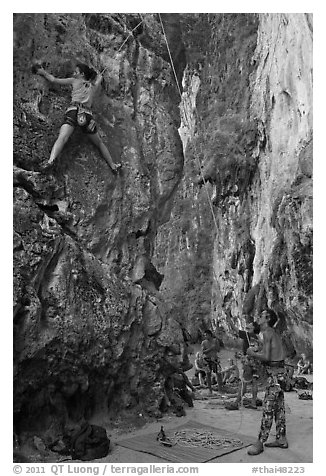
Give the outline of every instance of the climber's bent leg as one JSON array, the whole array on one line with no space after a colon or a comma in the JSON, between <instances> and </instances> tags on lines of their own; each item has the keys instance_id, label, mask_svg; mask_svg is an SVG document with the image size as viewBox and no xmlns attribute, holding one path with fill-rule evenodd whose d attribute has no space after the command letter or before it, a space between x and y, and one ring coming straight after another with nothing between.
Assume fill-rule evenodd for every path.
<instances>
[{"instance_id":1,"label":"climber's bent leg","mask_svg":"<svg viewBox=\"0 0 326 476\"><path fill-rule=\"evenodd\" d=\"M70 137L74 130L74 127L68 124L63 124L60 129L59 135L51 151L51 154L47 165L51 165L59 155Z\"/></svg>"},{"instance_id":2,"label":"climber's bent leg","mask_svg":"<svg viewBox=\"0 0 326 476\"><path fill-rule=\"evenodd\" d=\"M101 139L98 133L97 132L93 134L88 134L89 138L100 151L103 157L113 171L117 170L121 165L122 164L115 164L109 151Z\"/></svg>"}]
</instances>

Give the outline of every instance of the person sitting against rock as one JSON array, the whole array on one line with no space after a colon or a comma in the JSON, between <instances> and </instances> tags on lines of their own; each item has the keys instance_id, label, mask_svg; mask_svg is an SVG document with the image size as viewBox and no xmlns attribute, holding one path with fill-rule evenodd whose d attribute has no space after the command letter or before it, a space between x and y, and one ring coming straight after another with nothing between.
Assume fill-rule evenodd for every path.
<instances>
[{"instance_id":1,"label":"person sitting against rock","mask_svg":"<svg viewBox=\"0 0 326 476\"><path fill-rule=\"evenodd\" d=\"M193 407L193 393L191 393L196 391L196 389L192 384L185 373L180 369L180 371L176 372L172 375L174 391L178 393L178 394L182 399L183 401L187 403L189 407ZM192 392L189 391L192 390Z\"/></svg>"},{"instance_id":2,"label":"person sitting against rock","mask_svg":"<svg viewBox=\"0 0 326 476\"><path fill-rule=\"evenodd\" d=\"M170 404L174 412L178 417L185 416L184 402L188 404L189 407L193 407L193 394L188 390L190 389L194 392L196 391L195 387L192 385L187 376L181 369L176 370L167 377L165 381L165 390L168 404Z\"/></svg>"},{"instance_id":3,"label":"person sitting against rock","mask_svg":"<svg viewBox=\"0 0 326 476\"><path fill-rule=\"evenodd\" d=\"M42 76L48 81L53 84L64 85L70 85L72 89L71 103L65 112L63 123L60 129L59 135L51 151L50 157L47 164L47 167L51 166L59 155L70 137L77 126L86 134L92 142L100 151L104 159L115 173L121 167L120 163L114 163L110 153L100 137L97 130L97 126L91 109L95 95L102 81L102 76L94 70L83 63L77 63L73 76L66 78L58 78L47 72L38 64L34 64L33 71Z\"/></svg>"},{"instance_id":4,"label":"person sitting against rock","mask_svg":"<svg viewBox=\"0 0 326 476\"><path fill-rule=\"evenodd\" d=\"M239 369L238 367L232 358L229 358L228 361L229 366L225 368L222 372L223 384L232 384L238 381L239 379Z\"/></svg>"},{"instance_id":5,"label":"person sitting against rock","mask_svg":"<svg viewBox=\"0 0 326 476\"><path fill-rule=\"evenodd\" d=\"M303 352L297 364L297 373L298 375L311 373L311 365L310 361Z\"/></svg>"},{"instance_id":6,"label":"person sitting against rock","mask_svg":"<svg viewBox=\"0 0 326 476\"><path fill-rule=\"evenodd\" d=\"M203 355L199 352L197 352L194 364L195 366L195 376L198 377L200 386L203 387L205 386L205 382L207 365L203 359Z\"/></svg>"}]
</instances>

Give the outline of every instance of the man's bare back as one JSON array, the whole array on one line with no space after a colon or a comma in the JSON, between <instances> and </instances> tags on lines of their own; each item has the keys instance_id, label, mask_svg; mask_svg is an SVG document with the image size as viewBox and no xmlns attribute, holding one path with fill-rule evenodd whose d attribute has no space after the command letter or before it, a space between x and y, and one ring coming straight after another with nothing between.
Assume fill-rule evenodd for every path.
<instances>
[{"instance_id":1,"label":"man's bare back","mask_svg":"<svg viewBox=\"0 0 326 476\"><path fill-rule=\"evenodd\" d=\"M284 361L284 352L281 338L279 334L272 328L268 327L263 333L263 345L267 347L268 351L267 356L267 360L273 362L280 361Z\"/></svg>"},{"instance_id":2,"label":"man's bare back","mask_svg":"<svg viewBox=\"0 0 326 476\"><path fill-rule=\"evenodd\" d=\"M258 320L263 336L263 347L261 352L256 352L249 348L247 354L252 356L261 361L267 364L270 362L282 362L285 356L282 341L280 336L273 327L270 327L268 323L268 314L264 310Z\"/></svg>"}]
</instances>

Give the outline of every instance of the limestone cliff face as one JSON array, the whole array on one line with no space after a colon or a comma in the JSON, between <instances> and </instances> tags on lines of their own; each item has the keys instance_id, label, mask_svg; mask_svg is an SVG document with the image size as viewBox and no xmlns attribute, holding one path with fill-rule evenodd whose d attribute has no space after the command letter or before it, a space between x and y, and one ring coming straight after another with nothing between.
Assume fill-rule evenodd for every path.
<instances>
[{"instance_id":1,"label":"limestone cliff face","mask_svg":"<svg viewBox=\"0 0 326 476\"><path fill-rule=\"evenodd\" d=\"M164 290L173 303L182 302L178 310L194 337L211 323L224 331L224 340L229 338L234 327L244 322L244 314L256 315L262 307L268 305L277 311L283 329L290 331L297 349L311 349L312 343L312 17L307 14L218 14L205 17L198 16L189 30L184 32L184 43L200 55L190 55L184 78L185 90L183 97L183 123L180 131L185 150L185 172L171 220L161 230L161 235L170 237L166 246L158 238L157 262L165 266Z\"/></svg>"},{"instance_id":2,"label":"limestone cliff face","mask_svg":"<svg viewBox=\"0 0 326 476\"><path fill-rule=\"evenodd\" d=\"M14 20L14 304L15 419L18 430L53 428L58 431L67 421L89 416L97 407L106 407L110 411L136 409L158 416L166 367L164 358L167 348L182 352L184 328L197 338L202 328L214 323L229 334L244 311L254 314L266 303L277 309L286 326L293 331L298 348L312 346L312 214L311 210L312 190L312 22L309 14L171 14L161 15L179 83L183 82L183 96L179 95L158 15L148 14L16 14ZM100 134L116 161L122 161L122 172L115 176L95 149L80 132L76 130L57 163L52 177L42 172L59 129L65 107L69 104L69 88L53 86L31 72L31 61L42 60L52 74L64 77L72 73L75 60L86 62L105 74L94 108Z\"/></svg>"},{"instance_id":3,"label":"limestone cliff face","mask_svg":"<svg viewBox=\"0 0 326 476\"><path fill-rule=\"evenodd\" d=\"M312 175L312 15L299 14L293 15L280 14L278 15L262 15L260 25L255 60L259 62L256 74L251 78L253 91L252 110L254 115L261 118L265 125L266 151L259 154L259 181L256 186L257 206L257 218L253 231L253 236L256 243L256 252L253 264L254 282L263 281L270 304L281 302L284 310L287 314L289 326L295 336L309 347L312 342Z\"/></svg>"},{"instance_id":4,"label":"limestone cliff face","mask_svg":"<svg viewBox=\"0 0 326 476\"><path fill-rule=\"evenodd\" d=\"M168 220L173 196L181 177L183 162L182 144L178 132L180 122L176 89L160 24L155 15L147 15L142 24L139 15L87 14L17 14L15 18L14 85L14 299L15 419L18 429L55 426L59 428L69 420L87 416L99 406L113 410L139 407L150 414L157 414L163 393L161 384L164 379L162 359L167 348L183 342L180 325L167 319L167 314L158 292L163 277L151 263L154 238L158 226ZM44 61L49 72L61 78L72 74L75 60L85 62L103 72L103 83L94 108L100 134L112 153L113 159L123 163L122 172L115 176L96 150L79 131L75 131L57 163L52 177L42 171L60 127L64 111L70 100L69 88L49 85L42 77L31 74L32 60ZM179 63L182 64L182 52L179 45Z\"/></svg>"}]
</instances>

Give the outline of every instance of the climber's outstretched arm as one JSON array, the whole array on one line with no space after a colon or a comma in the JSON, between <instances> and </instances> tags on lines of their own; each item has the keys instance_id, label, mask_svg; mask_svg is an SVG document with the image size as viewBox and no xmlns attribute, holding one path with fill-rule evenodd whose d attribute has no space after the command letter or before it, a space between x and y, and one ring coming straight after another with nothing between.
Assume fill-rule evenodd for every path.
<instances>
[{"instance_id":1,"label":"climber's outstretched arm","mask_svg":"<svg viewBox=\"0 0 326 476\"><path fill-rule=\"evenodd\" d=\"M72 77L68 78L58 78L49 73L42 68L38 68L36 72L40 75L42 76L51 83L55 84L66 85L73 84L75 78Z\"/></svg>"}]
</instances>

